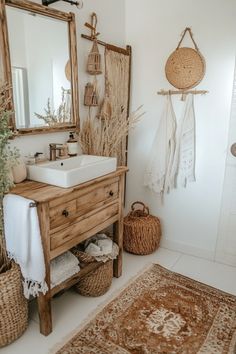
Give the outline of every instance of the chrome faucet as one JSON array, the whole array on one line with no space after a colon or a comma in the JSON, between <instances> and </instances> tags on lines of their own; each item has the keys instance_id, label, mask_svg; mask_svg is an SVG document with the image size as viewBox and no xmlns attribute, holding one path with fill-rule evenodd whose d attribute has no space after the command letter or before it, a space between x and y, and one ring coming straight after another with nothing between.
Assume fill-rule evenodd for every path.
<instances>
[{"instance_id":1,"label":"chrome faucet","mask_svg":"<svg viewBox=\"0 0 236 354\"><path fill-rule=\"evenodd\" d=\"M59 156L62 156L63 144L51 143L49 144L50 154L50 161L55 161L57 157L57 151L59 151Z\"/></svg>"}]
</instances>

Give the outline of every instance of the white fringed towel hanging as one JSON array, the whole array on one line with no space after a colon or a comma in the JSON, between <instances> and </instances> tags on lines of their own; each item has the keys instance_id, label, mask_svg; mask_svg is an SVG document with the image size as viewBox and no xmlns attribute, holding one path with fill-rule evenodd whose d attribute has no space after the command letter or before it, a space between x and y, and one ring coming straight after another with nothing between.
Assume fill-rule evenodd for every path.
<instances>
[{"instance_id":1,"label":"white fringed towel hanging","mask_svg":"<svg viewBox=\"0 0 236 354\"><path fill-rule=\"evenodd\" d=\"M194 101L194 97L191 93L187 97L184 110L176 135L176 146L173 164L172 163L171 178L171 187L173 188L177 186L177 179L181 184L182 186L186 187L187 183L195 181L195 143L195 122Z\"/></svg>"},{"instance_id":2,"label":"white fringed towel hanging","mask_svg":"<svg viewBox=\"0 0 236 354\"><path fill-rule=\"evenodd\" d=\"M45 279L45 264L38 217L37 208L28 206L34 201L15 195L9 194L4 197L3 203L4 213L4 226L7 250L9 257L19 264L23 276L24 294L27 299L31 296L29 295L38 296L40 292L45 294L48 289Z\"/></svg>"},{"instance_id":3,"label":"white fringed towel hanging","mask_svg":"<svg viewBox=\"0 0 236 354\"><path fill-rule=\"evenodd\" d=\"M151 153L151 157L145 172L144 181L144 185L148 187L155 192L163 196L164 193L169 191L170 187L170 171L171 173L175 149L176 118L174 112L170 95L166 95L166 106L164 112L160 121L158 129L153 144Z\"/></svg>"}]
</instances>

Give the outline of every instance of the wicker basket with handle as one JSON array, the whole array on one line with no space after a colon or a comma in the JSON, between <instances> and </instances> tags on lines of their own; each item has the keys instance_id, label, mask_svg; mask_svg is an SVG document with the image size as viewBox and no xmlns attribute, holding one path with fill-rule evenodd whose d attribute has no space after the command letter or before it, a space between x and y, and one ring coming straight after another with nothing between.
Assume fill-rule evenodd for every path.
<instances>
[{"instance_id":1,"label":"wicker basket with handle","mask_svg":"<svg viewBox=\"0 0 236 354\"><path fill-rule=\"evenodd\" d=\"M148 207L144 203L137 201L132 204L131 210L128 214L124 219L124 249L129 252L134 254L141 255L146 255L154 252L158 247L160 242L161 234L161 226L159 218L154 216L150 215ZM135 209L135 205L139 205L138 204L142 206L142 209Z\"/></svg>"}]
</instances>

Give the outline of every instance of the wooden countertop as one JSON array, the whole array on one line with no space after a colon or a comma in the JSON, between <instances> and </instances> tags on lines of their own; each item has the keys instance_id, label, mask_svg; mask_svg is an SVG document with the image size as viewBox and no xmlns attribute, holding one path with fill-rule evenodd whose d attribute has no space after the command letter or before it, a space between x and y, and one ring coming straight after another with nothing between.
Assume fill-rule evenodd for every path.
<instances>
[{"instance_id":1,"label":"wooden countertop","mask_svg":"<svg viewBox=\"0 0 236 354\"><path fill-rule=\"evenodd\" d=\"M118 167L116 171L98 178L89 181L69 188L64 188L51 185L39 182L28 180L18 184L10 191L10 194L16 194L39 203L47 202L51 200L59 197L64 196L74 191L91 185L96 182L100 182L113 177L117 177L128 171L128 168L124 166Z\"/></svg>"}]
</instances>

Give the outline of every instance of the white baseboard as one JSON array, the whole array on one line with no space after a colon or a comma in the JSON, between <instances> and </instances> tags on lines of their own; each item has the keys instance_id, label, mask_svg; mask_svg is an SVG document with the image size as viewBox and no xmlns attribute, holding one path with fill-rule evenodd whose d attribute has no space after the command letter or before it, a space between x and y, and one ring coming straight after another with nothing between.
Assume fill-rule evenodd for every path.
<instances>
[{"instance_id":1,"label":"white baseboard","mask_svg":"<svg viewBox=\"0 0 236 354\"><path fill-rule=\"evenodd\" d=\"M211 251L206 249L200 248L187 244L179 242L178 242L168 239L163 238L161 241L161 247L176 251L182 253L187 254L198 257L206 259L213 261L214 259L214 251Z\"/></svg>"},{"instance_id":2,"label":"white baseboard","mask_svg":"<svg viewBox=\"0 0 236 354\"><path fill-rule=\"evenodd\" d=\"M218 251L217 253L216 251L216 256L215 258L217 262L225 264L231 266L236 267L236 261L235 256L223 252Z\"/></svg>"}]
</instances>

